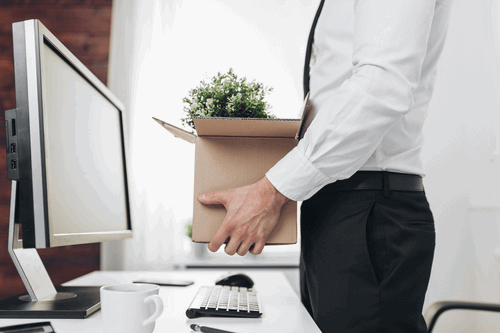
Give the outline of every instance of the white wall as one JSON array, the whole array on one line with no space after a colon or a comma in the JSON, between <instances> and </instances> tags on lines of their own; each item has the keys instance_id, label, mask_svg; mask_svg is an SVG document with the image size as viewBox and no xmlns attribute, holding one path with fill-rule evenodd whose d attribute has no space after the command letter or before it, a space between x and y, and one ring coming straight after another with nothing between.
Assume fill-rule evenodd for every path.
<instances>
[{"instance_id":1,"label":"white wall","mask_svg":"<svg viewBox=\"0 0 500 333\"><path fill-rule=\"evenodd\" d=\"M500 161L498 157L500 150L500 100L498 36L499 22L498 0L454 0L447 42L440 62L436 88L425 129L426 139L424 158L427 174L425 181L426 190L436 221L437 245L431 280L425 306L435 301L446 299L458 299L474 301L500 302L500 284L499 265L494 256L494 250L499 245L500 197ZM500 332L500 317L469 312L456 311L444 315L437 324L436 332Z\"/></svg>"}]
</instances>

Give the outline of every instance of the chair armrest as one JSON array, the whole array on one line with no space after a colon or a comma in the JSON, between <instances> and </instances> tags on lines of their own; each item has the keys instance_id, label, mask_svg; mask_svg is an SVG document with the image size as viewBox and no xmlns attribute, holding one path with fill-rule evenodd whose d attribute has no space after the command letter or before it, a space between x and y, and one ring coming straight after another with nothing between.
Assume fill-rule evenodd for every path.
<instances>
[{"instance_id":1,"label":"chair armrest","mask_svg":"<svg viewBox=\"0 0 500 333\"><path fill-rule=\"evenodd\" d=\"M471 302L455 301L442 301L431 304L427 310L424 317L428 327L428 332L430 333L434 327L437 320L440 315L446 311L451 310L472 310L485 311L500 312L500 304L490 303Z\"/></svg>"}]
</instances>

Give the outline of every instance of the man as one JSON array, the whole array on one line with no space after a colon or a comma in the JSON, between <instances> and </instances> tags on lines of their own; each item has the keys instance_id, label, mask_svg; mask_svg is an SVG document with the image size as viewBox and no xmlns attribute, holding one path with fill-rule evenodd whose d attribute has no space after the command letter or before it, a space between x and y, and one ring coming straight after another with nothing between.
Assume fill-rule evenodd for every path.
<instances>
[{"instance_id":1,"label":"man","mask_svg":"<svg viewBox=\"0 0 500 333\"><path fill-rule=\"evenodd\" d=\"M302 301L322 331L353 332L427 332L421 313L431 268L435 243L434 222L422 185L423 170L420 154L423 144L422 129L435 81L437 63L444 44L452 0L328 0L321 2L310 39L314 38L311 63L306 65L305 90L310 82L311 101L317 113L298 146L280 161L257 183L228 191L208 193L197 198L202 204L223 204L227 210L226 219L208 246L211 251L217 251L227 240L226 254L261 254L267 237L278 220L282 205L288 200L304 201L301 208L301 258L300 265Z\"/></svg>"}]
</instances>

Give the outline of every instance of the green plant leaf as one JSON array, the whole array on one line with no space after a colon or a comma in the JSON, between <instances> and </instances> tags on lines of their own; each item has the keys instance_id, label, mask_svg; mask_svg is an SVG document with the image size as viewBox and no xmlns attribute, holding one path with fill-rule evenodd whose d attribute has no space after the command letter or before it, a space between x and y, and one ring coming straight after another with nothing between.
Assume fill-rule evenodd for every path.
<instances>
[{"instance_id":1,"label":"green plant leaf","mask_svg":"<svg viewBox=\"0 0 500 333\"><path fill-rule=\"evenodd\" d=\"M183 109L187 117L181 119L183 124L195 129L194 125L193 118L198 117L231 117L254 118L275 118L275 116L269 113L270 105L263 100L266 94L272 92L272 88L265 87L262 83L258 83L254 81L249 82L246 77L238 78L231 67L228 72L223 74L219 73L210 80L210 82L200 81L200 86L189 91L187 97L183 98L183 102L186 104Z\"/></svg>"}]
</instances>

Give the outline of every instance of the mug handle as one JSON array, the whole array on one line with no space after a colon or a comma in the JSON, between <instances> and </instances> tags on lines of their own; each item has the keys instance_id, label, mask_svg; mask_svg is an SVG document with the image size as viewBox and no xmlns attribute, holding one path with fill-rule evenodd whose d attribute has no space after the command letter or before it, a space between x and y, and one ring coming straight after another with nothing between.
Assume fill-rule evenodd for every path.
<instances>
[{"instance_id":1,"label":"mug handle","mask_svg":"<svg viewBox=\"0 0 500 333\"><path fill-rule=\"evenodd\" d=\"M163 303L161 297L158 295L151 295L147 297L146 297L143 302L145 304L152 301L155 303L155 312L148 318L143 322L143 326L146 326L152 323L162 314L163 310Z\"/></svg>"}]
</instances>

